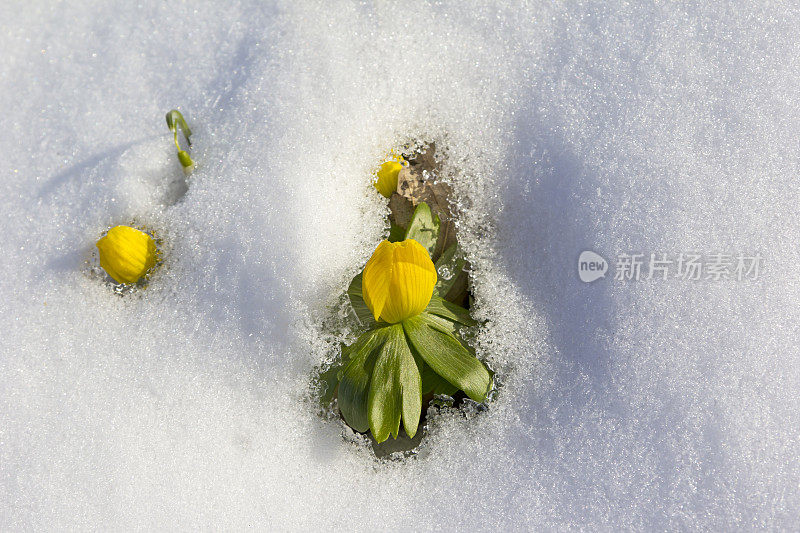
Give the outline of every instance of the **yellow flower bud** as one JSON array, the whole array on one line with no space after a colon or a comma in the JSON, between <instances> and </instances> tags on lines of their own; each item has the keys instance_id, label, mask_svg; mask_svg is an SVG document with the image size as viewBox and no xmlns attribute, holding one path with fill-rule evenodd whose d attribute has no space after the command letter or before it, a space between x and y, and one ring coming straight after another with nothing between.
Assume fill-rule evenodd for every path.
<instances>
[{"instance_id":1,"label":"yellow flower bud","mask_svg":"<svg viewBox=\"0 0 800 533\"><path fill-rule=\"evenodd\" d=\"M387 198L390 198L397 188L399 171L403 168L401 163L396 161L388 161L382 164L377 174L377 181L373 184L380 194Z\"/></svg>"},{"instance_id":2,"label":"yellow flower bud","mask_svg":"<svg viewBox=\"0 0 800 533\"><path fill-rule=\"evenodd\" d=\"M423 246L412 238L401 242L391 243L385 240L380 243L365 267L362 279L362 291L364 300L376 320L382 320L389 323L397 323L423 312L430 302L437 279L437 274L428 252Z\"/></svg>"},{"instance_id":3,"label":"yellow flower bud","mask_svg":"<svg viewBox=\"0 0 800 533\"><path fill-rule=\"evenodd\" d=\"M101 267L115 280L120 283L134 283L140 279L155 265L156 257L156 246L153 238L143 232L128 226L116 226L108 231L107 235L98 240L96 245L99 250Z\"/></svg>"}]
</instances>

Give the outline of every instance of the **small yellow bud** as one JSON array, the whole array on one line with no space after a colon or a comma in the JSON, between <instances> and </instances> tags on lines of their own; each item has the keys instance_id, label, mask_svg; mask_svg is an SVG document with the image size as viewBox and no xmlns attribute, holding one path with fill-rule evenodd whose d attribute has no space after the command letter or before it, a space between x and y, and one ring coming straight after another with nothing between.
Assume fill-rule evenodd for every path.
<instances>
[{"instance_id":1,"label":"small yellow bud","mask_svg":"<svg viewBox=\"0 0 800 533\"><path fill-rule=\"evenodd\" d=\"M362 288L364 300L376 320L382 320L389 323L397 323L421 313L429 304L437 278L436 270L427 250L415 240L409 239L401 242L391 243L385 240L380 243L365 267L362 279Z\"/></svg>"},{"instance_id":2,"label":"small yellow bud","mask_svg":"<svg viewBox=\"0 0 800 533\"><path fill-rule=\"evenodd\" d=\"M401 163L396 161L388 161L382 164L377 174L377 181L373 184L380 194L387 198L390 198L397 188L398 180L398 174L403 167Z\"/></svg>"},{"instance_id":3,"label":"small yellow bud","mask_svg":"<svg viewBox=\"0 0 800 533\"><path fill-rule=\"evenodd\" d=\"M101 267L118 283L135 283L145 275L149 269L155 265L156 257L156 246L153 238L143 232L128 226L116 226L108 231L107 235L98 240L96 245L99 250Z\"/></svg>"}]
</instances>

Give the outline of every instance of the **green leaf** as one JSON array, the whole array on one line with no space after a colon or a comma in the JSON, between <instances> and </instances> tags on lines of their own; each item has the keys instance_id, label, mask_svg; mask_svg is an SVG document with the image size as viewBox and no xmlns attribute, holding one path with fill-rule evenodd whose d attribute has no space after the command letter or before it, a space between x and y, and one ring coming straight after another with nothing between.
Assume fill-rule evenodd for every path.
<instances>
[{"instance_id":1,"label":"green leaf","mask_svg":"<svg viewBox=\"0 0 800 533\"><path fill-rule=\"evenodd\" d=\"M166 115L166 120L169 130L175 131L177 127L180 127L184 134L186 138L188 143L191 144L189 138L192 133L187 124L182 114L177 109L171 109Z\"/></svg>"},{"instance_id":2,"label":"green leaf","mask_svg":"<svg viewBox=\"0 0 800 533\"><path fill-rule=\"evenodd\" d=\"M451 290L461 274L466 264L465 258L457 256L458 248L457 243L452 243L442 254L434 264L438 274L438 280L435 288L437 293L444 298ZM447 279L442 276L443 271L450 274Z\"/></svg>"},{"instance_id":3,"label":"green leaf","mask_svg":"<svg viewBox=\"0 0 800 533\"><path fill-rule=\"evenodd\" d=\"M389 242L397 242L402 241L405 237L406 229L398 225L397 225L390 221L390 230L388 238Z\"/></svg>"},{"instance_id":4,"label":"green leaf","mask_svg":"<svg viewBox=\"0 0 800 533\"><path fill-rule=\"evenodd\" d=\"M183 133L188 145L191 146L191 142L190 138L192 134L182 114L177 109L171 109L166 115L166 120L168 127L173 133L175 136L175 143L179 150L177 135L177 129L180 128Z\"/></svg>"},{"instance_id":5,"label":"green leaf","mask_svg":"<svg viewBox=\"0 0 800 533\"><path fill-rule=\"evenodd\" d=\"M425 312L445 318L454 322L469 326L477 324L471 317L468 310L453 303L443 299L439 296L434 294Z\"/></svg>"},{"instance_id":6,"label":"green leaf","mask_svg":"<svg viewBox=\"0 0 800 533\"><path fill-rule=\"evenodd\" d=\"M491 382L489 373L485 366L456 339L433 320L425 312L402 322L404 329L412 345L426 363L440 376L453 385L464 391L470 398L478 402L484 402Z\"/></svg>"},{"instance_id":7,"label":"green leaf","mask_svg":"<svg viewBox=\"0 0 800 533\"><path fill-rule=\"evenodd\" d=\"M442 394L452 396L459 390L458 387L452 385L439 375L429 366L425 364L421 373L422 385L422 393L425 394L431 393L436 394Z\"/></svg>"},{"instance_id":8,"label":"green leaf","mask_svg":"<svg viewBox=\"0 0 800 533\"><path fill-rule=\"evenodd\" d=\"M430 366L426 364L424 360L411 343L406 334L406 340L419 370L421 378L421 387L423 395L430 393L452 395L456 393L459 389L448 382L436 373Z\"/></svg>"},{"instance_id":9,"label":"green leaf","mask_svg":"<svg viewBox=\"0 0 800 533\"><path fill-rule=\"evenodd\" d=\"M441 256L437 260L435 263L436 267L444 266L450 263L455 260L458 247L457 243L453 243L453 244L443 251Z\"/></svg>"},{"instance_id":10,"label":"green leaf","mask_svg":"<svg viewBox=\"0 0 800 533\"><path fill-rule=\"evenodd\" d=\"M391 435L397 439L401 419L407 435L412 438L416 434L421 413L421 379L419 370L409 347L401 324L395 324L383 329L389 330L387 338L375 362L369 389L368 408L369 426L375 439L379 443L384 441Z\"/></svg>"},{"instance_id":11,"label":"green leaf","mask_svg":"<svg viewBox=\"0 0 800 533\"><path fill-rule=\"evenodd\" d=\"M349 426L359 432L366 432L369 428L367 408L370 380L377 357L388 336L389 328L385 327L368 331L361 335L352 346L348 348L349 360L345 365L340 377L338 393L338 400L340 412Z\"/></svg>"},{"instance_id":12,"label":"green leaf","mask_svg":"<svg viewBox=\"0 0 800 533\"><path fill-rule=\"evenodd\" d=\"M347 291L348 296L352 307L362 325L369 328L373 327L377 324L371 311L370 311L363 298L362 285L362 272L353 278Z\"/></svg>"},{"instance_id":13,"label":"green leaf","mask_svg":"<svg viewBox=\"0 0 800 533\"><path fill-rule=\"evenodd\" d=\"M340 365L337 364L324 371L319 373L317 378L319 383L320 391L320 405L327 406L332 402L340 377L339 375L343 368Z\"/></svg>"},{"instance_id":14,"label":"green leaf","mask_svg":"<svg viewBox=\"0 0 800 533\"><path fill-rule=\"evenodd\" d=\"M405 236L406 239L414 239L427 249L431 257L433 257L439 234L440 224L440 220L438 216L433 215L430 208L427 203L421 202L416 208L409 223Z\"/></svg>"}]
</instances>

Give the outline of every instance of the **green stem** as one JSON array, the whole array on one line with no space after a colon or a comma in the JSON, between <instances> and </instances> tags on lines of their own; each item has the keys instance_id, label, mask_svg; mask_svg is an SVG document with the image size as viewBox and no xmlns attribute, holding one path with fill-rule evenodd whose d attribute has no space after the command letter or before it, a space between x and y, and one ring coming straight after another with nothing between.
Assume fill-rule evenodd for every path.
<instances>
[{"instance_id":1,"label":"green stem","mask_svg":"<svg viewBox=\"0 0 800 533\"><path fill-rule=\"evenodd\" d=\"M190 141L191 132L182 114L178 110L174 109L166 113L166 121L169 129L173 132L175 145L178 152L178 158L185 171L193 167L194 163L188 153L181 149L178 139L178 127L182 131L185 139L188 146L191 147L191 139Z\"/></svg>"}]
</instances>

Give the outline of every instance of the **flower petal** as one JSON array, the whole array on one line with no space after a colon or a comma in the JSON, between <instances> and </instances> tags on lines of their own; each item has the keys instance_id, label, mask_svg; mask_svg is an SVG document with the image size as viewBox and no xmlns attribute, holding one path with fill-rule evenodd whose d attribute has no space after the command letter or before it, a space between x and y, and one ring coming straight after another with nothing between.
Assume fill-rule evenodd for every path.
<instances>
[{"instance_id":1,"label":"flower petal","mask_svg":"<svg viewBox=\"0 0 800 533\"><path fill-rule=\"evenodd\" d=\"M362 293L365 303L372 312L375 320L379 320L389 294L389 287L393 265L394 252L392 243L384 240L378 246L365 267L362 279Z\"/></svg>"},{"instance_id":2,"label":"flower petal","mask_svg":"<svg viewBox=\"0 0 800 533\"><path fill-rule=\"evenodd\" d=\"M100 255L100 266L114 279L120 283L133 283L137 281L151 268L155 265L156 249L155 243L150 236L136 229L126 226L117 226L108 231L107 235L96 242Z\"/></svg>"},{"instance_id":3,"label":"flower petal","mask_svg":"<svg viewBox=\"0 0 800 533\"><path fill-rule=\"evenodd\" d=\"M389 292L389 297L382 316L387 322L394 323L416 315L424 311L430 301L437 278L436 270L426 249L412 238L396 244L394 258L394 267L392 271Z\"/></svg>"},{"instance_id":4,"label":"flower petal","mask_svg":"<svg viewBox=\"0 0 800 533\"><path fill-rule=\"evenodd\" d=\"M377 174L377 181L375 182L375 186L379 193L385 197L390 198L397 188L398 179L398 175L403 166L400 163L395 161L388 161L382 164Z\"/></svg>"},{"instance_id":5,"label":"flower petal","mask_svg":"<svg viewBox=\"0 0 800 533\"><path fill-rule=\"evenodd\" d=\"M362 281L364 301L372 312L376 320L380 319L390 323L396 323L422 312L430 301L437 278L436 270L427 251L423 246L411 238L401 242L391 243L384 241L380 244L365 268Z\"/></svg>"}]
</instances>

